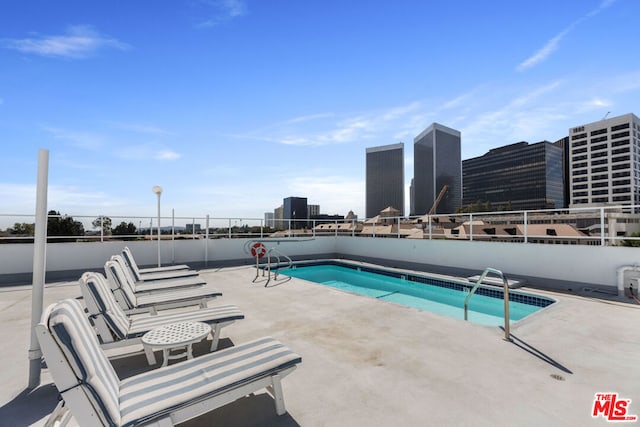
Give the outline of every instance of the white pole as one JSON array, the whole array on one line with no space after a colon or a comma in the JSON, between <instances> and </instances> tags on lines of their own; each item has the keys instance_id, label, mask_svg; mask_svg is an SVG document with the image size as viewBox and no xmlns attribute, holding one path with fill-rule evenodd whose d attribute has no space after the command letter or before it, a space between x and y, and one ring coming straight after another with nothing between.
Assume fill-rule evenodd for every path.
<instances>
[{"instance_id":1,"label":"white pole","mask_svg":"<svg viewBox=\"0 0 640 427\"><path fill-rule=\"evenodd\" d=\"M209 265L208 264L208 260L209 230L209 225L210 217L208 213L206 216L206 220L205 241L205 255L204 253L205 259L205 266Z\"/></svg>"},{"instance_id":2,"label":"white pole","mask_svg":"<svg viewBox=\"0 0 640 427\"><path fill-rule=\"evenodd\" d=\"M175 264L175 210L176 209L172 208L172 263Z\"/></svg>"},{"instance_id":3,"label":"white pole","mask_svg":"<svg viewBox=\"0 0 640 427\"><path fill-rule=\"evenodd\" d=\"M160 220L161 213L160 206L160 200L162 189L160 186L155 186L151 189L157 196L157 220L158 218L157 227L157 237L158 241L157 250L157 261L158 267L161 267L161 258L160 239L161 239Z\"/></svg>"},{"instance_id":4,"label":"white pole","mask_svg":"<svg viewBox=\"0 0 640 427\"><path fill-rule=\"evenodd\" d=\"M37 189L36 200L36 220L34 241L32 297L31 336L30 348L28 353L29 361L29 376L28 389L34 389L40 384L41 368L41 361L42 355L38 339L35 333L35 328L41 319L43 308L43 297L46 267L47 209L48 171L49 151L44 149L40 149L38 159Z\"/></svg>"}]
</instances>

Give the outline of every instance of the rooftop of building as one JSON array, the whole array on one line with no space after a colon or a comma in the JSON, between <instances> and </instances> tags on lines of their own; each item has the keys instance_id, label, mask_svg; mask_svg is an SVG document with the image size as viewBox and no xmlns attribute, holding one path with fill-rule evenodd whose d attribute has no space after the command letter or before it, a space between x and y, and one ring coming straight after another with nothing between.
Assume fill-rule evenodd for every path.
<instances>
[{"instance_id":1,"label":"rooftop of building","mask_svg":"<svg viewBox=\"0 0 640 427\"><path fill-rule=\"evenodd\" d=\"M614 392L631 401L628 414L640 414L640 370L636 369L640 343L636 338L640 307L606 299L530 289L523 290L555 298L557 303L511 326L512 342L504 341L501 328L479 325L357 295L297 279L277 280L265 288L264 281L252 283L256 271L249 266L200 270L202 276L225 293L219 302L237 304L247 317L222 330L222 348L267 335L274 336L302 356L302 365L282 382L288 413L280 417L275 414L272 397L263 392L245 397L184 424L188 427L219 425L231 426L438 425L508 426L519 425L606 425L604 418L591 418L595 393ZM47 370L42 371L42 383L36 390L26 391L28 365L30 286L2 288L0 318L1 360L9 368L0 372L0 419L5 426L42 426L57 403L57 393ZM114 353L113 365L121 377L150 369L142 352L126 355ZM45 289L45 304L80 295L76 282L49 283ZM208 350L204 344L195 348L196 357Z\"/></svg>"}]
</instances>

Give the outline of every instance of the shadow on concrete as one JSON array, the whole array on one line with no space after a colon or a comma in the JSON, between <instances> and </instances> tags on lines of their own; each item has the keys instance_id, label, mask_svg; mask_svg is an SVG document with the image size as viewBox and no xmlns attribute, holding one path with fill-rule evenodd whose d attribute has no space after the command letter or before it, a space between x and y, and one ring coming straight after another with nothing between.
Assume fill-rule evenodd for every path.
<instances>
[{"instance_id":1,"label":"shadow on concrete","mask_svg":"<svg viewBox=\"0 0 640 427\"><path fill-rule=\"evenodd\" d=\"M59 394L57 389L54 384L46 384L31 390L25 389L12 400L0 408L0 425L16 427L24 427L29 426L47 417L52 413L59 401Z\"/></svg>"},{"instance_id":2,"label":"shadow on concrete","mask_svg":"<svg viewBox=\"0 0 640 427\"><path fill-rule=\"evenodd\" d=\"M281 416L276 415L274 400L267 392L259 394L253 394L246 396L194 419L182 424L183 427L216 426L235 427L261 427L265 426L282 427L299 427L300 425L288 412Z\"/></svg>"},{"instance_id":3,"label":"shadow on concrete","mask_svg":"<svg viewBox=\"0 0 640 427\"><path fill-rule=\"evenodd\" d=\"M558 362L536 348L530 345L521 339L510 333L510 337L513 341L511 342L517 347L522 349L538 358L556 368L564 372L569 374L573 374L573 372ZM504 331L504 326L499 328Z\"/></svg>"},{"instance_id":4,"label":"shadow on concrete","mask_svg":"<svg viewBox=\"0 0 640 427\"><path fill-rule=\"evenodd\" d=\"M211 426L257 426L295 427L300 425L287 413L281 416L276 415L274 399L267 392L256 394L251 394L184 423L180 425L186 427ZM160 351L155 352L157 364L150 366L143 351L138 351L109 358L120 380L128 378L150 370L157 369L162 362L162 355ZM193 353L195 357L210 353L211 341L207 339L193 345ZM227 338L221 338L218 344L218 350L234 346L233 340ZM178 359L169 363L173 365L185 359Z\"/></svg>"}]
</instances>

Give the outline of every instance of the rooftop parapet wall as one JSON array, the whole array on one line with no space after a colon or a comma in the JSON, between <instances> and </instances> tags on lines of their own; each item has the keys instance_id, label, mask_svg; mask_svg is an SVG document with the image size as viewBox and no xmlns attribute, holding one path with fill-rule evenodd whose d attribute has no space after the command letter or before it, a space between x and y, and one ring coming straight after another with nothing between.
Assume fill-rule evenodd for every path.
<instances>
[{"instance_id":1,"label":"rooftop parapet wall","mask_svg":"<svg viewBox=\"0 0 640 427\"><path fill-rule=\"evenodd\" d=\"M538 286L544 287L553 282L570 282L580 286L605 286L615 288L617 270L623 266L632 266L638 263L637 248L604 246L522 244L494 242L406 239L339 237L326 237L279 239L227 239L162 242L162 264L185 263L198 268L225 265L246 265L254 262L246 250L248 244L257 240L265 242L267 248L273 248L294 259L308 259L331 256L363 261L377 259L390 266L411 266L438 273L465 274L472 272L478 274L488 267L499 269L509 275L534 278ZM102 271L105 261L128 245L141 266L154 265L157 261L157 242L120 242L88 243L50 243L47 248L47 278L61 277L61 272L74 272L68 279L77 278L78 272L92 270ZM25 284L30 282L33 252L32 244L0 244L0 284Z\"/></svg>"}]
</instances>

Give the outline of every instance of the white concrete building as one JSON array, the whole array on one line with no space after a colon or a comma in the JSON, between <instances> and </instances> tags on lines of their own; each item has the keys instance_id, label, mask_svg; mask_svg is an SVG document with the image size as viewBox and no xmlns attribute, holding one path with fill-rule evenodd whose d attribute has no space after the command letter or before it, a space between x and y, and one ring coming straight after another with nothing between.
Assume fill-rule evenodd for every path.
<instances>
[{"instance_id":1,"label":"white concrete building","mask_svg":"<svg viewBox=\"0 0 640 427\"><path fill-rule=\"evenodd\" d=\"M627 114L575 127L569 130L569 153L570 207L582 207L612 205L640 205L640 119L633 114Z\"/></svg>"}]
</instances>

